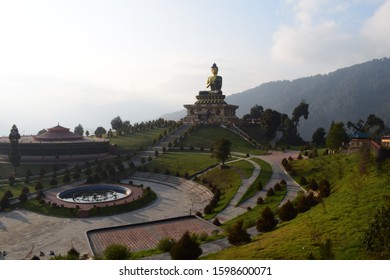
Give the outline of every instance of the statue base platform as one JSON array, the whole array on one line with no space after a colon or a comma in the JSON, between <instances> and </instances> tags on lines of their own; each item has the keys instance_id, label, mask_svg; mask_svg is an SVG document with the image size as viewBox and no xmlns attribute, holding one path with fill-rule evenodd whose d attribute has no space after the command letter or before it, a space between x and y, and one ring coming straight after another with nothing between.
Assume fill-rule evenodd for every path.
<instances>
[{"instance_id":1,"label":"statue base platform","mask_svg":"<svg viewBox=\"0 0 390 280\"><path fill-rule=\"evenodd\" d=\"M236 110L239 106L227 104L224 99L225 99L225 95L222 95L222 91L217 92L209 91L200 91L196 97L197 101L193 104L183 105L187 110L187 116L182 119L183 122L189 124L200 124L204 123L209 124L223 124L238 123L239 121L238 117L236 117Z\"/></svg>"}]
</instances>

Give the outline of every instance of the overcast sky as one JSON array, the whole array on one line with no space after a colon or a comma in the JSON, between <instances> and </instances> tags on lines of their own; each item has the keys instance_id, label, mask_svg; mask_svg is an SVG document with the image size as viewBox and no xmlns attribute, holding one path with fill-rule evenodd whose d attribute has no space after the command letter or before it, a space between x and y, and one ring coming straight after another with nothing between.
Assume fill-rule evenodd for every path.
<instances>
[{"instance_id":1,"label":"overcast sky","mask_svg":"<svg viewBox=\"0 0 390 280\"><path fill-rule=\"evenodd\" d=\"M210 67L215 61L224 79L223 92L228 95L249 89L268 81L290 79L330 72L340 68L373 59L390 56L390 0L349 0L345 1L325 0L287 0L283 1L267 0L216 0L212 1L200 0L169 0L153 1L149 0L63 1L0 0L0 135L8 135L12 124L16 124L22 134L36 134L40 129L51 127L58 123L72 129L79 123L92 132L100 125L109 128L111 119L118 115L132 123L158 118L162 114L183 109L182 104L194 104L197 91L205 89L205 82L210 72Z\"/></svg>"}]
</instances>

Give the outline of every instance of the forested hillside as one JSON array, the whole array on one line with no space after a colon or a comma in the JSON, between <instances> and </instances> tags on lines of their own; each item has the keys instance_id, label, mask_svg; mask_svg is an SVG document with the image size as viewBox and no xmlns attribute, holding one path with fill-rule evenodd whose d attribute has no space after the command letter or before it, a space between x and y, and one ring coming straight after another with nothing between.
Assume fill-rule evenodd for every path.
<instances>
[{"instance_id":1,"label":"forested hillside","mask_svg":"<svg viewBox=\"0 0 390 280\"><path fill-rule=\"evenodd\" d=\"M299 79L291 81L279 81L266 83L252 89L226 97L226 102L240 106L237 112L239 116L246 114L254 104L258 104L266 108L271 108L283 112L292 112L292 109L304 99L309 105L309 117L307 121L302 121L300 125L299 132L303 138L310 140L315 129L322 126L328 131L332 120L345 121L352 120L365 119L370 113L375 114L383 119L388 126L390 122L390 58L383 58L341 69L326 75L318 75Z\"/></svg>"}]
</instances>

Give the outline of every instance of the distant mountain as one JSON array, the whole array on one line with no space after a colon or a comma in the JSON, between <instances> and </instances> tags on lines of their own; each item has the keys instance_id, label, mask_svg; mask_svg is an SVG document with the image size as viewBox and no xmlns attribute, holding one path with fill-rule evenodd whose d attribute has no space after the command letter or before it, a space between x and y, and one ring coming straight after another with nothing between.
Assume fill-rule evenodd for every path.
<instances>
[{"instance_id":1,"label":"distant mountain","mask_svg":"<svg viewBox=\"0 0 390 280\"><path fill-rule=\"evenodd\" d=\"M252 89L225 97L229 104L240 105L236 114L240 117L249 112L250 108L256 104L291 115L294 108L303 100L309 104L309 119L300 121L299 132L304 139L311 140L312 133L319 127L323 127L328 131L332 121L355 121L366 118L369 114L375 114L383 119L388 127L390 123L390 58L382 58L338 70L325 75L319 75L297 79L292 81L277 81L266 83ZM177 119L186 114L184 110L174 113ZM165 118L169 118L173 114L167 114Z\"/></svg>"}]
</instances>

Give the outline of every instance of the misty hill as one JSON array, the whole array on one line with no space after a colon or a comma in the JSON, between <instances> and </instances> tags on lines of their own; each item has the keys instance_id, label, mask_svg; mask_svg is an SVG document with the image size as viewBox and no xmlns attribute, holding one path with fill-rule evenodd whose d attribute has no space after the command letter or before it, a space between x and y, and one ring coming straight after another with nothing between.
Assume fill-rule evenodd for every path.
<instances>
[{"instance_id":1,"label":"misty hill","mask_svg":"<svg viewBox=\"0 0 390 280\"><path fill-rule=\"evenodd\" d=\"M384 58L374 60L335 71L325 75L319 75L297 79L292 81L277 81L265 83L255 88L225 97L228 103L238 105L237 115L240 117L249 112L250 108L256 104L291 115L293 109L304 99L309 105L309 117L307 121L301 119L299 130L302 137L307 140L311 140L312 135L316 128L323 127L328 131L332 121L355 121L366 118L369 114L375 114L383 119L388 127L390 123L390 58ZM164 118L177 118L186 114L183 110L175 113L165 115Z\"/></svg>"}]
</instances>

